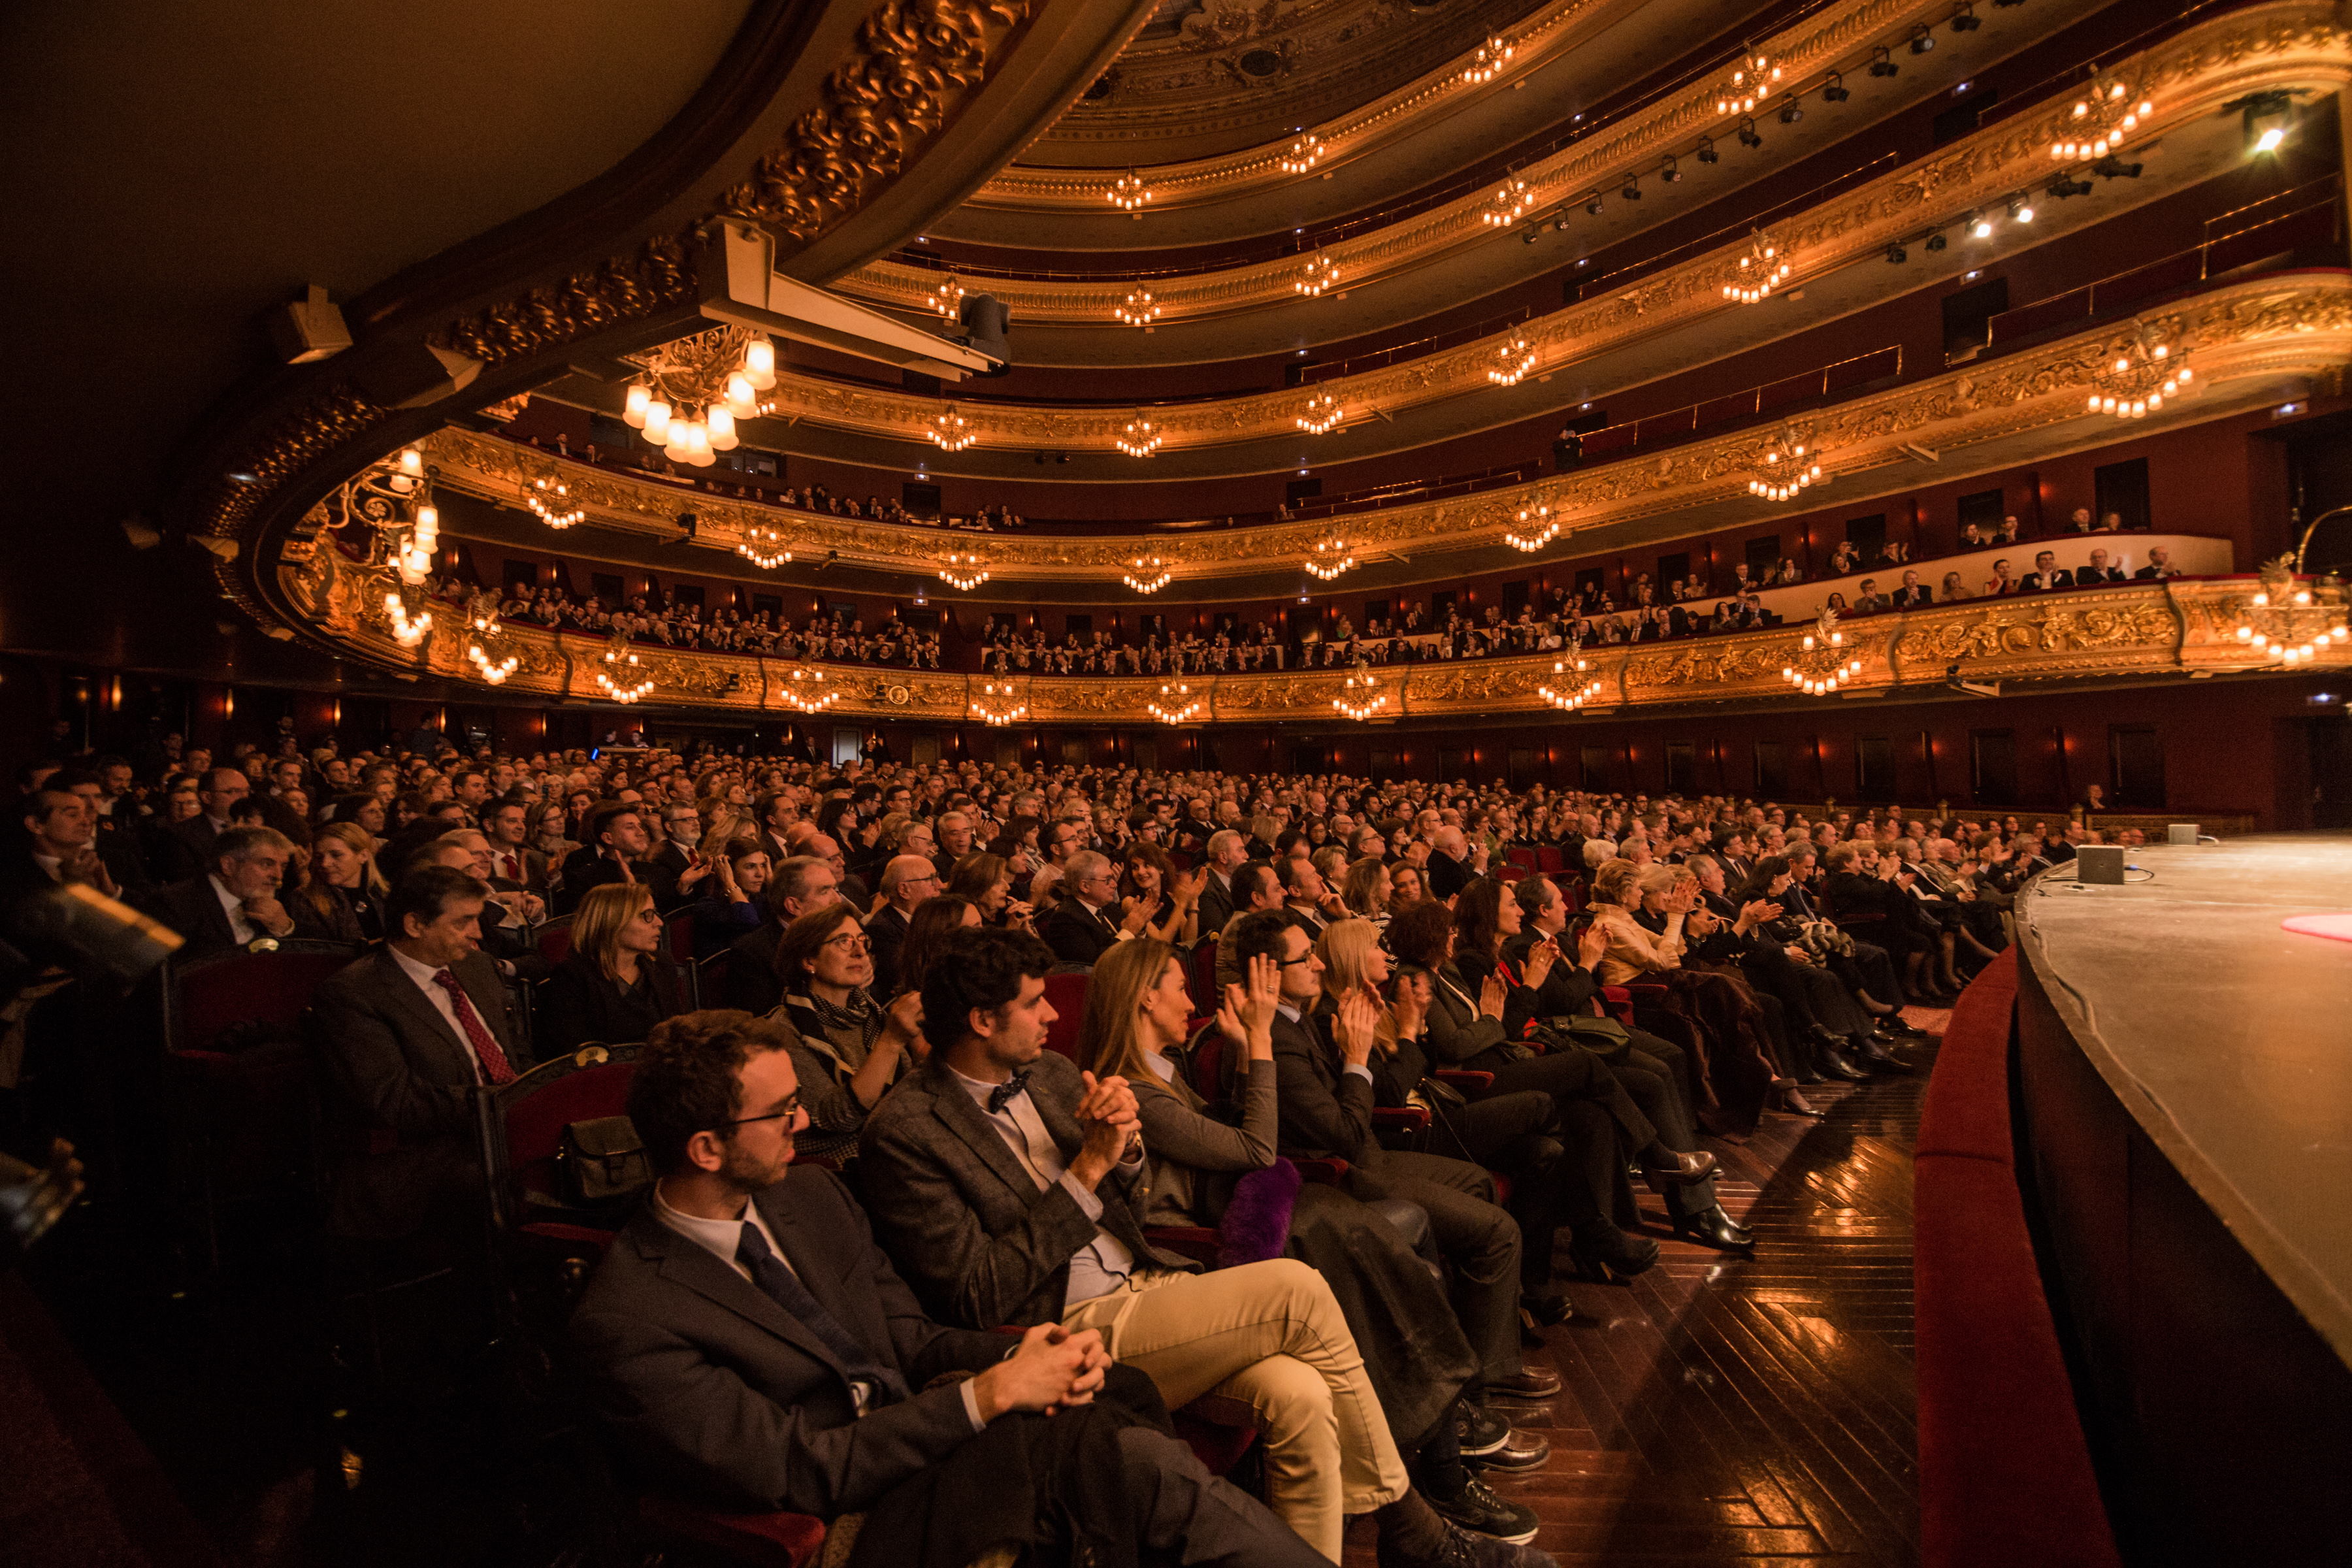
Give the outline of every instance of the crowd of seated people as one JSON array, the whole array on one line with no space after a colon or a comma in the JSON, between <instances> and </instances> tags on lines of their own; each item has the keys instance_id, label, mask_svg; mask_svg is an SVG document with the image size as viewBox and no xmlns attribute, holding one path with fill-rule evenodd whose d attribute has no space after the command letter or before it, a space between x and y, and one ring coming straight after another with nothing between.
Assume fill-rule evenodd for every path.
<instances>
[{"instance_id":1,"label":"crowd of seated people","mask_svg":"<svg viewBox=\"0 0 2352 1568\"><path fill-rule=\"evenodd\" d=\"M709 609L666 592L655 600L641 595L612 608L594 596L578 601L562 588L544 586L523 593L511 592L497 605L500 618L510 623L602 636L626 634L634 640L687 649L754 654L765 657L915 668L940 668L941 647L939 632L910 627L892 614L869 631L860 616L815 615L797 627L786 617L769 611L744 612L729 605ZM435 596L462 605L472 590L453 577L438 581Z\"/></svg>"},{"instance_id":2,"label":"crowd of seated people","mask_svg":"<svg viewBox=\"0 0 2352 1568\"><path fill-rule=\"evenodd\" d=\"M776 489L751 485L706 470L680 467L660 450L636 441L619 450L587 442L575 451L566 436L527 437L524 444L593 465L614 466L648 473L716 495L749 500L813 513L912 526L937 527L988 532L1025 527L1026 519L1001 502L984 502L970 515L917 512L894 500L869 494L863 500L836 494L821 482Z\"/></svg>"},{"instance_id":3,"label":"crowd of seated people","mask_svg":"<svg viewBox=\"0 0 2352 1568\"><path fill-rule=\"evenodd\" d=\"M1068 1531L1227 1545L1233 1562L1336 1562L1346 1516L1373 1514L1383 1563L1541 1563L1532 1512L1481 1479L1543 1465L1545 1439L1514 1421L1560 1384L1524 1352L1572 1313L1562 1279L1623 1279L1657 1264L1655 1228L1731 1252L1757 1242L1717 1198L1711 1136L1741 1137L1767 1116L1814 1116L1807 1088L1907 1070L1906 1004L1939 1005L1999 951L2021 882L2098 836L2081 823L1835 810L1812 816L1755 802L1345 778L808 762L653 749L633 754L463 752L422 731L404 746L241 745L218 757L168 735L148 755L56 758L25 770L1 890L14 899L67 881L130 901L187 939L176 963L308 938L351 952L311 1005L330 1235L354 1245L407 1245L446 1226L478 1244L483 1176L467 1096L587 1043L644 1043L627 1103L655 1179L604 1253L572 1324L588 1396L644 1482L741 1507L868 1516L877 1542L904 1542L905 1519L947 1520L1008 1473L1054 1493ZM1167 1412L1213 1393L1244 1406L1264 1444L1263 1501L1210 1476L1167 1432ZM69 1123L90 1089L38 1016L10 1120ZM1215 1233L1221 1268L1170 1246L1167 1226ZM112 1180L103 1117L82 1131L96 1181ZM1063 1436L1012 1413L1093 1411ZM1087 1487L1035 1479L1092 1465Z\"/></svg>"}]
</instances>

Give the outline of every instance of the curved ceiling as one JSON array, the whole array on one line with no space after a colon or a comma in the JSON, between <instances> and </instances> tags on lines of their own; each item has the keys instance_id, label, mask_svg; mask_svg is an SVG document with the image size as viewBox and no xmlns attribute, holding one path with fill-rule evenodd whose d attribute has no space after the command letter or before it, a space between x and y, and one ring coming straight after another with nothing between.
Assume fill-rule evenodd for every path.
<instances>
[{"instance_id":1,"label":"curved ceiling","mask_svg":"<svg viewBox=\"0 0 2352 1568\"><path fill-rule=\"evenodd\" d=\"M1422 5L1408 0L1160 0L1150 20L1082 99L1024 152L1024 164L1108 168L1182 162L1259 145L1347 111L1425 72L1431 60L1450 58L1518 19L1543 0L1443 0Z\"/></svg>"}]
</instances>

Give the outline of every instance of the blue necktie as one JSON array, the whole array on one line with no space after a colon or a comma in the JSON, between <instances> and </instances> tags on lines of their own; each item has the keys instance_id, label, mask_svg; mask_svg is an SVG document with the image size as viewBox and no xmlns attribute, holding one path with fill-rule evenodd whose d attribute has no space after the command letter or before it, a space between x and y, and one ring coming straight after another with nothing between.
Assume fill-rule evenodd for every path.
<instances>
[{"instance_id":1,"label":"blue necktie","mask_svg":"<svg viewBox=\"0 0 2352 1568\"><path fill-rule=\"evenodd\" d=\"M908 1387L898 1370L876 1361L872 1352L835 1317L806 1289L792 1268L777 1257L757 1226L746 1221L742 1226L736 1259L750 1271L755 1283L782 1308L818 1337L835 1355L852 1382L868 1383L877 1390L876 1405L895 1403L908 1397Z\"/></svg>"}]
</instances>

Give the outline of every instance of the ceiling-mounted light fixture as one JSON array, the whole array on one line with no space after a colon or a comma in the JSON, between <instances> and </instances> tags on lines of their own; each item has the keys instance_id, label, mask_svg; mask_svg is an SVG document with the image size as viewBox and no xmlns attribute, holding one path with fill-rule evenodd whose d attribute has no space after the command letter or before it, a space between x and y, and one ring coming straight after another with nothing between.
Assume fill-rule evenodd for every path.
<instances>
[{"instance_id":1,"label":"ceiling-mounted light fixture","mask_svg":"<svg viewBox=\"0 0 2352 1568\"><path fill-rule=\"evenodd\" d=\"M1474 52L1460 76L1460 80L1472 85L1482 85L1494 78L1515 54L1515 47L1498 34L1488 36Z\"/></svg>"},{"instance_id":2,"label":"ceiling-mounted light fixture","mask_svg":"<svg viewBox=\"0 0 2352 1568\"><path fill-rule=\"evenodd\" d=\"M1205 699L1193 697L1187 683L1179 682L1171 684L1162 683L1157 697L1147 700L1147 710L1161 722L1171 725L1187 723L1199 715L1206 706Z\"/></svg>"},{"instance_id":3,"label":"ceiling-mounted light fixture","mask_svg":"<svg viewBox=\"0 0 2352 1568\"><path fill-rule=\"evenodd\" d=\"M1700 143L1694 155L1696 161L1703 165L1711 165L1719 162L1720 155L1717 151L1710 136L1702 136Z\"/></svg>"},{"instance_id":4,"label":"ceiling-mounted light fixture","mask_svg":"<svg viewBox=\"0 0 2352 1568\"><path fill-rule=\"evenodd\" d=\"M1149 595L1157 592L1172 580L1173 562L1160 556L1138 556L1129 563L1129 570L1122 574L1122 582L1131 590L1140 595Z\"/></svg>"},{"instance_id":5,"label":"ceiling-mounted light fixture","mask_svg":"<svg viewBox=\"0 0 2352 1568\"><path fill-rule=\"evenodd\" d=\"M2296 112L2292 92L2284 89L2273 89L2252 94L2222 105L2223 111L2242 110L2244 142L2249 153L2257 155L2275 153L2293 132Z\"/></svg>"},{"instance_id":6,"label":"ceiling-mounted light fixture","mask_svg":"<svg viewBox=\"0 0 2352 1568\"><path fill-rule=\"evenodd\" d=\"M1643 194L1639 184L1638 175L1627 174L1624 184L1618 190L1622 200L1637 201L1642 199Z\"/></svg>"},{"instance_id":7,"label":"ceiling-mounted light fixture","mask_svg":"<svg viewBox=\"0 0 2352 1568\"><path fill-rule=\"evenodd\" d=\"M1782 69L1761 52L1746 52L1727 83L1718 89L1717 113L1723 114L1753 110L1769 93L1782 76Z\"/></svg>"},{"instance_id":8,"label":"ceiling-mounted light fixture","mask_svg":"<svg viewBox=\"0 0 2352 1568\"><path fill-rule=\"evenodd\" d=\"M1868 68L1869 74L1874 77L1891 78L1898 74L1900 67L1891 58L1890 51L1883 45L1874 49L1874 58Z\"/></svg>"},{"instance_id":9,"label":"ceiling-mounted light fixture","mask_svg":"<svg viewBox=\"0 0 2352 1568\"><path fill-rule=\"evenodd\" d=\"M1308 574L1324 582L1335 580L1357 563L1356 558L1344 537L1334 534L1317 541L1304 565Z\"/></svg>"},{"instance_id":10,"label":"ceiling-mounted light fixture","mask_svg":"<svg viewBox=\"0 0 2352 1568\"><path fill-rule=\"evenodd\" d=\"M1313 395L1295 419L1297 427L1310 434L1318 435L1327 433L1339 425L1344 417L1343 406L1339 398L1333 393L1326 391Z\"/></svg>"},{"instance_id":11,"label":"ceiling-mounted light fixture","mask_svg":"<svg viewBox=\"0 0 2352 1568\"><path fill-rule=\"evenodd\" d=\"M794 665L788 670L777 694L781 704L805 714L812 714L824 710L839 700L840 693L833 689L830 677L820 670Z\"/></svg>"},{"instance_id":12,"label":"ceiling-mounted light fixture","mask_svg":"<svg viewBox=\"0 0 2352 1568\"><path fill-rule=\"evenodd\" d=\"M1534 206L1537 199L1526 180L1511 176L1504 180L1490 196L1481 213L1482 222L1489 226L1507 227Z\"/></svg>"},{"instance_id":13,"label":"ceiling-mounted light fixture","mask_svg":"<svg viewBox=\"0 0 2352 1568\"><path fill-rule=\"evenodd\" d=\"M2011 221L2022 224L2031 224L2034 218L2034 209L2026 196L2021 194L2009 197L2007 204L2007 213Z\"/></svg>"},{"instance_id":14,"label":"ceiling-mounted light fixture","mask_svg":"<svg viewBox=\"0 0 2352 1568\"><path fill-rule=\"evenodd\" d=\"M1763 141L1751 118L1743 118L1736 137L1740 143L1752 149L1760 148Z\"/></svg>"},{"instance_id":15,"label":"ceiling-mounted light fixture","mask_svg":"<svg viewBox=\"0 0 2352 1568\"><path fill-rule=\"evenodd\" d=\"M1910 52L1916 56L1921 56L1933 51L1936 42L1931 32L1924 26L1916 26L1909 41Z\"/></svg>"},{"instance_id":16,"label":"ceiling-mounted light fixture","mask_svg":"<svg viewBox=\"0 0 2352 1568\"><path fill-rule=\"evenodd\" d=\"M971 700L970 706L973 715L991 726L1009 725L1026 716L1028 710L1025 704L1017 702L1014 686L1009 680L1001 684L992 681L983 683L981 697Z\"/></svg>"},{"instance_id":17,"label":"ceiling-mounted light fixture","mask_svg":"<svg viewBox=\"0 0 2352 1568\"><path fill-rule=\"evenodd\" d=\"M1160 448L1163 441L1162 433L1147 418L1139 413L1130 419L1114 441L1120 452L1133 458L1149 458Z\"/></svg>"},{"instance_id":18,"label":"ceiling-mounted light fixture","mask_svg":"<svg viewBox=\"0 0 2352 1568\"><path fill-rule=\"evenodd\" d=\"M989 580L991 574L986 561L975 552L951 551L941 556L937 574L940 581L961 592L970 592Z\"/></svg>"},{"instance_id":19,"label":"ceiling-mounted light fixture","mask_svg":"<svg viewBox=\"0 0 2352 1568\"><path fill-rule=\"evenodd\" d=\"M1120 176L1106 193L1107 199L1114 205L1126 212L1134 213L1152 199L1153 193L1147 183L1141 179L1135 169L1131 168Z\"/></svg>"},{"instance_id":20,"label":"ceiling-mounted light fixture","mask_svg":"<svg viewBox=\"0 0 2352 1568\"><path fill-rule=\"evenodd\" d=\"M1520 509L1515 527L1506 529L1503 536L1506 542L1522 553L1532 553L1541 549L1558 536L1560 525L1553 517L1551 509L1548 504Z\"/></svg>"},{"instance_id":21,"label":"ceiling-mounted light fixture","mask_svg":"<svg viewBox=\"0 0 2352 1568\"><path fill-rule=\"evenodd\" d=\"M1830 79L1820 91L1823 102L1841 103L1851 100L1851 91L1843 85L1842 72L1833 70L1830 73Z\"/></svg>"},{"instance_id":22,"label":"ceiling-mounted light fixture","mask_svg":"<svg viewBox=\"0 0 2352 1568\"><path fill-rule=\"evenodd\" d=\"M567 530L585 519L584 509L569 501L568 484L545 476L534 479L524 493L526 505L546 526L558 531Z\"/></svg>"},{"instance_id":23,"label":"ceiling-mounted light fixture","mask_svg":"<svg viewBox=\"0 0 2352 1568\"><path fill-rule=\"evenodd\" d=\"M713 466L716 453L740 445L737 422L768 413L772 408L757 395L776 386L777 377L773 341L740 326L723 326L695 334L625 358L644 373L625 392L623 418L673 461L699 468Z\"/></svg>"},{"instance_id":24,"label":"ceiling-mounted light fixture","mask_svg":"<svg viewBox=\"0 0 2352 1568\"><path fill-rule=\"evenodd\" d=\"M1964 5L1959 12L1950 19L1950 29L1956 33L1964 33L1978 30L1981 26L1981 21L1974 15L1972 5Z\"/></svg>"},{"instance_id":25,"label":"ceiling-mounted light fixture","mask_svg":"<svg viewBox=\"0 0 2352 1568\"><path fill-rule=\"evenodd\" d=\"M738 554L765 570L772 570L792 561L793 553L786 542L785 536L781 531L761 525L752 525L746 530L744 536L734 548Z\"/></svg>"},{"instance_id":26,"label":"ceiling-mounted light fixture","mask_svg":"<svg viewBox=\"0 0 2352 1568\"><path fill-rule=\"evenodd\" d=\"M1115 310L1116 316L1122 323L1150 331L1162 312L1162 308L1148 288L1139 285L1129 291Z\"/></svg>"},{"instance_id":27,"label":"ceiling-mounted light fixture","mask_svg":"<svg viewBox=\"0 0 2352 1568\"><path fill-rule=\"evenodd\" d=\"M1668 184L1678 183L1683 178L1676 157L1674 153L1668 153L1664 157L1659 176L1662 183Z\"/></svg>"},{"instance_id":28,"label":"ceiling-mounted light fixture","mask_svg":"<svg viewBox=\"0 0 2352 1568\"><path fill-rule=\"evenodd\" d=\"M1889 243L1885 249L1885 258L1890 265L1900 265L1906 263L1908 259L1907 251L1900 241Z\"/></svg>"},{"instance_id":29,"label":"ceiling-mounted light fixture","mask_svg":"<svg viewBox=\"0 0 2352 1568\"><path fill-rule=\"evenodd\" d=\"M1748 251L1738 258L1734 276L1722 286L1723 296L1747 305L1760 302L1793 273L1793 260L1784 243L1761 229L1751 232Z\"/></svg>"},{"instance_id":30,"label":"ceiling-mounted light fixture","mask_svg":"<svg viewBox=\"0 0 2352 1568\"><path fill-rule=\"evenodd\" d=\"M1488 367L1487 376L1491 384L1504 387L1515 386L1533 369L1537 357L1525 335L1516 331L1498 346L1496 354L1496 363Z\"/></svg>"},{"instance_id":31,"label":"ceiling-mounted light fixture","mask_svg":"<svg viewBox=\"0 0 2352 1568\"><path fill-rule=\"evenodd\" d=\"M933 443L944 450L952 453L967 449L976 439L976 433L951 404L927 423L927 435Z\"/></svg>"},{"instance_id":32,"label":"ceiling-mounted light fixture","mask_svg":"<svg viewBox=\"0 0 2352 1568\"><path fill-rule=\"evenodd\" d=\"M1298 174L1309 172L1319 163L1325 153L1325 145L1320 136L1309 131L1297 136L1288 150L1278 161L1278 165L1285 173Z\"/></svg>"},{"instance_id":33,"label":"ceiling-mounted light fixture","mask_svg":"<svg viewBox=\"0 0 2352 1568\"><path fill-rule=\"evenodd\" d=\"M1341 694L1332 700L1331 705L1334 710L1359 722L1366 721L1388 707L1389 698L1365 664L1359 662L1346 680Z\"/></svg>"},{"instance_id":34,"label":"ceiling-mounted light fixture","mask_svg":"<svg viewBox=\"0 0 2352 1568\"><path fill-rule=\"evenodd\" d=\"M1602 195L1597 191L1591 194L1585 203L1585 209L1589 215L1598 216L1605 213L1605 201Z\"/></svg>"},{"instance_id":35,"label":"ceiling-mounted light fixture","mask_svg":"<svg viewBox=\"0 0 2352 1568\"><path fill-rule=\"evenodd\" d=\"M1831 476L1824 470L1819 453L1809 448L1791 427L1784 426L1781 432L1760 447L1752 462L1752 473L1748 487L1751 494L1774 502L1787 501L1815 483L1826 482Z\"/></svg>"},{"instance_id":36,"label":"ceiling-mounted light fixture","mask_svg":"<svg viewBox=\"0 0 2352 1568\"><path fill-rule=\"evenodd\" d=\"M1339 278L1339 268L1323 252L1318 251L1302 265L1300 275L1293 281L1294 292L1308 297L1318 297L1336 285Z\"/></svg>"}]
</instances>

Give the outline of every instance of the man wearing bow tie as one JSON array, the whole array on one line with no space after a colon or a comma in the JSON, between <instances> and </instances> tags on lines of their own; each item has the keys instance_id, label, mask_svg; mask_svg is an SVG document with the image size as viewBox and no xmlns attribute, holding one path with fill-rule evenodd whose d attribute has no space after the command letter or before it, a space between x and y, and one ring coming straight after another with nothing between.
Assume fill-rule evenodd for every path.
<instances>
[{"instance_id":1,"label":"man wearing bow tie","mask_svg":"<svg viewBox=\"0 0 2352 1568\"><path fill-rule=\"evenodd\" d=\"M1202 1274L1190 1260L1154 1248L1139 1224L1143 1162L1134 1096L1120 1078L1097 1079L1044 1045L1055 1013L1043 991L1054 952L1025 932L970 927L950 935L927 973L921 997L929 1058L876 1107L861 1133L863 1190L879 1237L934 1317L970 1328L1058 1322L1073 1331L1097 1331L1113 1358L1147 1374L1171 1407L1214 1391L1249 1402L1265 1436L1268 1503L1309 1544L1338 1563L1346 1513L1376 1511L1384 1565L1549 1563L1539 1552L1459 1531L1413 1490L1349 1330L1321 1276L1286 1258Z\"/></svg>"}]
</instances>

